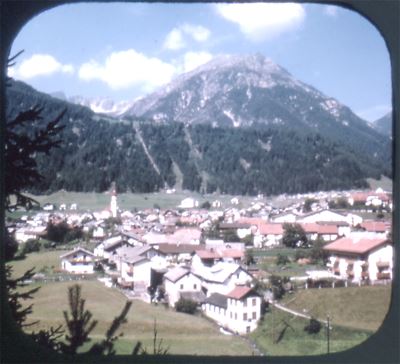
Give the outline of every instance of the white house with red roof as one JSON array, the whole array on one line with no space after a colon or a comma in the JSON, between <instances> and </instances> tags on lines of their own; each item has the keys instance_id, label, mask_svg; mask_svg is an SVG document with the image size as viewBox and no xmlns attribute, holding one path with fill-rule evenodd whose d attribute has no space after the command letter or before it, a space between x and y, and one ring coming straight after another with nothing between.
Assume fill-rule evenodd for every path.
<instances>
[{"instance_id":1,"label":"white house with red roof","mask_svg":"<svg viewBox=\"0 0 400 364\"><path fill-rule=\"evenodd\" d=\"M251 287L238 285L226 294L222 294L216 292L210 295L202 305L203 313L215 321L221 326L237 334L246 334L254 331L257 327L258 322L261 316L261 307L262 299Z\"/></svg>"},{"instance_id":2,"label":"white house with red roof","mask_svg":"<svg viewBox=\"0 0 400 364\"><path fill-rule=\"evenodd\" d=\"M368 232L372 232L378 234L383 237L386 237L387 235L390 231L390 225L386 224L388 223L384 221L368 220L364 220L360 225L361 228Z\"/></svg>"},{"instance_id":3,"label":"white house with red roof","mask_svg":"<svg viewBox=\"0 0 400 364\"><path fill-rule=\"evenodd\" d=\"M94 271L94 265L96 257L93 253L85 249L79 247L74 249L74 250L60 256L61 262L61 269L66 271L70 273L79 274L92 274Z\"/></svg>"},{"instance_id":4,"label":"white house with red roof","mask_svg":"<svg viewBox=\"0 0 400 364\"><path fill-rule=\"evenodd\" d=\"M327 245L323 248L329 255L328 266L331 272L340 277L345 279L349 279L355 281L360 281L366 279L373 281L385 279L392 279L393 259L393 246L391 241L384 237L371 233L352 233L350 236L339 239Z\"/></svg>"},{"instance_id":5,"label":"white house with red roof","mask_svg":"<svg viewBox=\"0 0 400 364\"><path fill-rule=\"evenodd\" d=\"M334 241L338 238L339 234L338 230L338 226L334 224L312 223L302 223L301 226L305 232L308 239L311 240L316 240L320 238L326 242Z\"/></svg>"},{"instance_id":6,"label":"white house with red roof","mask_svg":"<svg viewBox=\"0 0 400 364\"><path fill-rule=\"evenodd\" d=\"M256 230L254 234L254 246L258 248L267 247L272 247L280 244L282 240L283 234L284 232L282 223L273 223L263 222L258 225Z\"/></svg>"}]
</instances>

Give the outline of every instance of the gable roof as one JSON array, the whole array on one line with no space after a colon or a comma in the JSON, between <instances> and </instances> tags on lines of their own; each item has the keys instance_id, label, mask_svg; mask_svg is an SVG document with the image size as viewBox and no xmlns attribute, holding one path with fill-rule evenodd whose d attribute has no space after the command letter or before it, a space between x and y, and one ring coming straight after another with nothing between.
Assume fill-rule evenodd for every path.
<instances>
[{"instance_id":1,"label":"gable roof","mask_svg":"<svg viewBox=\"0 0 400 364\"><path fill-rule=\"evenodd\" d=\"M169 280L174 283L179 280L183 277L190 273L190 270L182 267L175 267L167 272L164 276L164 278Z\"/></svg>"},{"instance_id":2,"label":"gable roof","mask_svg":"<svg viewBox=\"0 0 400 364\"><path fill-rule=\"evenodd\" d=\"M227 309L227 296L217 293L212 293L207 299L206 297L205 303L207 303L223 308Z\"/></svg>"},{"instance_id":3,"label":"gable roof","mask_svg":"<svg viewBox=\"0 0 400 364\"><path fill-rule=\"evenodd\" d=\"M244 257L244 251L237 249L229 248L217 249L211 248L213 249L207 249L197 250L196 253L201 259L210 259L229 258L233 258L240 259Z\"/></svg>"},{"instance_id":4,"label":"gable roof","mask_svg":"<svg viewBox=\"0 0 400 364\"><path fill-rule=\"evenodd\" d=\"M335 252L350 253L363 254L367 253L372 250L390 242L386 238L382 238L374 237L376 238L366 237L357 237L344 237L324 246L324 250Z\"/></svg>"},{"instance_id":5,"label":"gable roof","mask_svg":"<svg viewBox=\"0 0 400 364\"><path fill-rule=\"evenodd\" d=\"M247 296L252 292L254 293L251 287L243 286L236 286L232 291L227 294L228 297L231 298L238 299L238 300L242 299Z\"/></svg>"},{"instance_id":6,"label":"gable roof","mask_svg":"<svg viewBox=\"0 0 400 364\"><path fill-rule=\"evenodd\" d=\"M190 244L160 244L159 248L158 249L159 251L165 254L192 254L199 250L199 246L198 245Z\"/></svg>"},{"instance_id":7,"label":"gable roof","mask_svg":"<svg viewBox=\"0 0 400 364\"><path fill-rule=\"evenodd\" d=\"M284 232L282 223L265 223L265 222L259 225L259 233L262 235L282 235L283 233Z\"/></svg>"},{"instance_id":8,"label":"gable roof","mask_svg":"<svg viewBox=\"0 0 400 364\"><path fill-rule=\"evenodd\" d=\"M383 221L365 220L359 225L367 231L376 232L385 232L387 231L387 227L385 222Z\"/></svg>"},{"instance_id":9,"label":"gable roof","mask_svg":"<svg viewBox=\"0 0 400 364\"><path fill-rule=\"evenodd\" d=\"M75 249L60 256L61 259L66 258L69 256L73 255L79 252L82 252L84 254L92 256L90 257L95 257L95 255L91 252L83 248L79 247L75 248Z\"/></svg>"},{"instance_id":10,"label":"gable roof","mask_svg":"<svg viewBox=\"0 0 400 364\"><path fill-rule=\"evenodd\" d=\"M204 280L211 282L219 283L223 283L235 273L239 270L243 271L251 277L251 275L238 264L234 263L223 262L219 262L211 267L197 267L191 271L195 274L200 277Z\"/></svg>"},{"instance_id":11,"label":"gable roof","mask_svg":"<svg viewBox=\"0 0 400 364\"><path fill-rule=\"evenodd\" d=\"M320 223L322 224L316 223L302 223L300 224L306 233L330 234L337 234L338 230L337 225L331 224L326 224Z\"/></svg>"}]
</instances>

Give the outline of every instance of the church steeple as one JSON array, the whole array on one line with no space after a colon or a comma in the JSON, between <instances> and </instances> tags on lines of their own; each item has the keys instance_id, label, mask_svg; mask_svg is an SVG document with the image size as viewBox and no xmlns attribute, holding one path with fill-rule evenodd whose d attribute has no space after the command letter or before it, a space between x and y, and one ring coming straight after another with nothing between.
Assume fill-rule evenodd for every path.
<instances>
[{"instance_id":1,"label":"church steeple","mask_svg":"<svg viewBox=\"0 0 400 364\"><path fill-rule=\"evenodd\" d=\"M111 188L111 193L110 210L113 218L117 217L118 206L117 205L117 195L115 182L113 182Z\"/></svg>"}]
</instances>

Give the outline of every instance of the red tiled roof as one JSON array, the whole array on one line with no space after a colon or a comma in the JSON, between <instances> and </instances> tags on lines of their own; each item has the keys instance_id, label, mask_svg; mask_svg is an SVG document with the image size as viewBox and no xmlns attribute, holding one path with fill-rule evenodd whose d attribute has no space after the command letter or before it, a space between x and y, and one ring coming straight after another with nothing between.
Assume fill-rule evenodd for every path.
<instances>
[{"instance_id":1,"label":"red tiled roof","mask_svg":"<svg viewBox=\"0 0 400 364\"><path fill-rule=\"evenodd\" d=\"M244 256L244 252L240 250L236 249L224 249L222 250L197 250L196 253L201 259L209 259L228 258L241 258Z\"/></svg>"},{"instance_id":2,"label":"red tiled roof","mask_svg":"<svg viewBox=\"0 0 400 364\"><path fill-rule=\"evenodd\" d=\"M300 224L303 228L306 233L330 234L336 234L338 233L338 229L336 225L330 224L307 223L302 223L304 224Z\"/></svg>"},{"instance_id":3,"label":"red tiled roof","mask_svg":"<svg viewBox=\"0 0 400 364\"><path fill-rule=\"evenodd\" d=\"M220 258L220 256L216 251L206 250L197 250L196 253L201 259L215 259Z\"/></svg>"},{"instance_id":4,"label":"red tiled roof","mask_svg":"<svg viewBox=\"0 0 400 364\"><path fill-rule=\"evenodd\" d=\"M382 221L379 221L367 220L361 223L361 227L365 229L366 231L375 232L385 232L387 229L386 223Z\"/></svg>"},{"instance_id":5,"label":"red tiled roof","mask_svg":"<svg viewBox=\"0 0 400 364\"><path fill-rule=\"evenodd\" d=\"M364 254L388 242L387 238L369 238L363 237L365 238L353 237L344 237L333 242L327 245L323 248L324 250L341 252L348 253Z\"/></svg>"},{"instance_id":6,"label":"red tiled roof","mask_svg":"<svg viewBox=\"0 0 400 364\"><path fill-rule=\"evenodd\" d=\"M251 292L252 290L252 288L251 287L243 286L236 286L232 291L227 294L228 297L236 299L241 299Z\"/></svg>"},{"instance_id":7,"label":"red tiled roof","mask_svg":"<svg viewBox=\"0 0 400 364\"><path fill-rule=\"evenodd\" d=\"M284 231L283 232L283 227L281 223L265 223L265 222L259 225L259 233L262 235L266 235L270 234L275 235L282 235Z\"/></svg>"},{"instance_id":8,"label":"red tiled roof","mask_svg":"<svg viewBox=\"0 0 400 364\"><path fill-rule=\"evenodd\" d=\"M241 258L244 256L244 252L242 250L234 249L226 249L219 251L219 254L223 257L240 258Z\"/></svg>"}]
</instances>

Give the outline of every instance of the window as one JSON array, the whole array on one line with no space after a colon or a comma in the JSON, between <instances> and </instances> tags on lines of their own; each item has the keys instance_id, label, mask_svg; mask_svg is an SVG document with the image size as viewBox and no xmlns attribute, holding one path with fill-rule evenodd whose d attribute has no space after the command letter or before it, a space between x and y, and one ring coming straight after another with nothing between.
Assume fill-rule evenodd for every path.
<instances>
[{"instance_id":1,"label":"window","mask_svg":"<svg viewBox=\"0 0 400 364\"><path fill-rule=\"evenodd\" d=\"M183 290L184 289L184 285L182 284L180 284L180 289Z\"/></svg>"},{"instance_id":2,"label":"window","mask_svg":"<svg viewBox=\"0 0 400 364\"><path fill-rule=\"evenodd\" d=\"M255 320L257 319L257 314L258 313L254 312L252 314L252 319Z\"/></svg>"},{"instance_id":3,"label":"window","mask_svg":"<svg viewBox=\"0 0 400 364\"><path fill-rule=\"evenodd\" d=\"M252 301L252 305L255 306L256 306L256 298L253 298Z\"/></svg>"},{"instance_id":4,"label":"window","mask_svg":"<svg viewBox=\"0 0 400 364\"><path fill-rule=\"evenodd\" d=\"M246 298L243 302L243 306L246 307L247 307L247 300Z\"/></svg>"},{"instance_id":5,"label":"window","mask_svg":"<svg viewBox=\"0 0 400 364\"><path fill-rule=\"evenodd\" d=\"M237 320L237 314L236 312L234 316L235 320Z\"/></svg>"},{"instance_id":6,"label":"window","mask_svg":"<svg viewBox=\"0 0 400 364\"><path fill-rule=\"evenodd\" d=\"M247 321L248 318L247 313L244 313L243 316L243 320L246 321Z\"/></svg>"},{"instance_id":7,"label":"window","mask_svg":"<svg viewBox=\"0 0 400 364\"><path fill-rule=\"evenodd\" d=\"M194 284L193 287L194 290L198 289L197 288L197 284Z\"/></svg>"}]
</instances>

